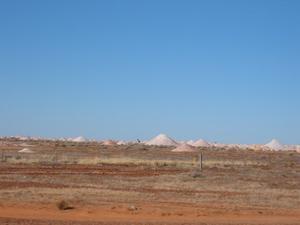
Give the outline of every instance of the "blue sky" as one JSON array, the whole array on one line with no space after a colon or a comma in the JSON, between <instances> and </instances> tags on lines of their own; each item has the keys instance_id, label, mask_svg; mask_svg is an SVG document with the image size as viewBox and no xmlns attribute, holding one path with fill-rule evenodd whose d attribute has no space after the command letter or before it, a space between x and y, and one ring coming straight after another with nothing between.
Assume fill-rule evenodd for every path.
<instances>
[{"instance_id":1,"label":"blue sky","mask_svg":"<svg viewBox=\"0 0 300 225\"><path fill-rule=\"evenodd\" d=\"M0 0L0 94L1 98L0 117L0 135L25 135L54 137L83 135L90 138L147 139L159 133L165 133L177 139L192 139L203 138L208 140L229 143L263 143L274 137L285 143L300 143L300 1L245 1L166 1L145 0L133 1L30 1Z\"/></svg>"}]
</instances>

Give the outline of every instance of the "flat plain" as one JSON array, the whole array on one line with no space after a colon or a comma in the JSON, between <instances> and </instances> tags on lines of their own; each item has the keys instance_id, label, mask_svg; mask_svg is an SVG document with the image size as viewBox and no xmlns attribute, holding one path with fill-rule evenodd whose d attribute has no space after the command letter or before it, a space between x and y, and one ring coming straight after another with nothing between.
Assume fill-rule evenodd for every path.
<instances>
[{"instance_id":1,"label":"flat plain","mask_svg":"<svg viewBox=\"0 0 300 225\"><path fill-rule=\"evenodd\" d=\"M288 151L277 152L214 148L199 148L199 152L171 152L172 147L147 146L142 144L122 145L105 145L95 142L78 143L59 141L22 141L11 138L0 140L0 224L25 225L45 224L49 225L136 224L217 224L221 225L230 224L248 225L269 224L300 224L300 153ZM201 171L198 164L197 157L201 151L203 158L203 167ZM31 153L23 153L17 152L24 148L31 149Z\"/></svg>"}]
</instances>

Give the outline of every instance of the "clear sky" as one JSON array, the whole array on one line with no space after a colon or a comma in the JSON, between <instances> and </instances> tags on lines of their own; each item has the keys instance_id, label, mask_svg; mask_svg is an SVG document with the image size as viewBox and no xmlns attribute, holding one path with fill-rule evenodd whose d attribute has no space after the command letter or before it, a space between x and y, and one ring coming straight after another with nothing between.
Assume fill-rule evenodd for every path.
<instances>
[{"instance_id":1,"label":"clear sky","mask_svg":"<svg viewBox=\"0 0 300 225\"><path fill-rule=\"evenodd\" d=\"M229 143L263 143L274 137L285 143L300 143L300 1L276 0L199 1L149 0L65 1L59 0L44 1L0 0L0 135L24 135L54 137L84 136L90 138L139 139L147 139L160 133L165 133L177 139L192 139L203 138L208 140Z\"/></svg>"}]
</instances>

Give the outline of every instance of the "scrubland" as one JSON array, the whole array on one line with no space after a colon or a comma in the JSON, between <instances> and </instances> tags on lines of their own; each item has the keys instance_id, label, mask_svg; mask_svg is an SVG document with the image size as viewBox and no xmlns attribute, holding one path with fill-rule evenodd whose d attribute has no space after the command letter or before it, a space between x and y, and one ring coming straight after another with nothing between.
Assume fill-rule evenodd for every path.
<instances>
[{"instance_id":1,"label":"scrubland","mask_svg":"<svg viewBox=\"0 0 300 225\"><path fill-rule=\"evenodd\" d=\"M268 152L234 149L202 148L196 153L171 153L172 147L146 146L139 144L116 146L106 146L95 142L83 143L44 141L26 141L26 146L31 149L34 153L18 153L24 143L13 139L8 139L1 142L0 149L1 158L0 167L0 224L146 224L300 224L300 154L293 152ZM201 153L203 157L203 166L201 171L196 157ZM66 210L57 207L63 200L68 206Z\"/></svg>"}]
</instances>

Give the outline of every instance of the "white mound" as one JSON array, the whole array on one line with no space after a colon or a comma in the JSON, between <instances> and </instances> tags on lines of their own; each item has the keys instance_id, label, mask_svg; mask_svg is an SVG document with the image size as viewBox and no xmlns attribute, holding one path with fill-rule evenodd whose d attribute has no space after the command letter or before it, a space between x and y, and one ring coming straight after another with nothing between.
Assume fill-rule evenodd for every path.
<instances>
[{"instance_id":1,"label":"white mound","mask_svg":"<svg viewBox=\"0 0 300 225\"><path fill-rule=\"evenodd\" d=\"M81 136L71 139L73 142L85 142L89 141L85 138Z\"/></svg>"},{"instance_id":2,"label":"white mound","mask_svg":"<svg viewBox=\"0 0 300 225\"><path fill-rule=\"evenodd\" d=\"M215 142L213 143L212 144L212 145L218 148L224 148L228 146L225 144Z\"/></svg>"},{"instance_id":3,"label":"white mound","mask_svg":"<svg viewBox=\"0 0 300 225\"><path fill-rule=\"evenodd\" d=\"M171 151L173 152L197 152L197 148L187 144L182 144L180 145L176 148Z\"/></svg>"},{"instance_id":4,"label":"white mound","mask_svg":"<svg viewBox=\"0 0 300 225\"><path fill-rule=\"evenodd\" d=\"M192 146L197 147L208 147L211 145L209 143L202 139L200 139L196 141L191 144Z\"/></svg>"},{"instance_id":5,"label":"white mound","mask_svg":"<svg viewBox=\"0 0 300 225\"><path fill-rule=\"evenodd\" d=\"M186 144L190 145L194 146L193 145L195 141L191 140L190 140L186 142Z\"/></svg>"},{"instance_id":6,"label":"white mound","mask_svg":"<svg viewBox=\"0 0 300 225\"><path fill-rule=\"evenodd\" d=\"M18 138L16 139L23 141L30 140L30 137L22 136L17 136L14 138Z\"/></svg>"},{"instance_id":7,"label":"white mound","mask_svg":"<svg viewBox=\"0 0 300 225\"><path fill-rule=\"evenodd\" d=\"M128 143L126 141L122 140L121 140L117 142L117 145L126 145Z\"/></svg>"},{"instance_id":8,"label":"white mound","mask_svg":"<svg viewBox=\"0 0 300 225\"><path fill-rule=\"evenodd\" d=\"M149 141L145 142L146 145L150 145L163 146L177 146L178 144L177 142L166 135L165 134L161 134L157 136Z\"/></svg>"},{"instance_id":9,"label":"white mound","mask_svg":"<svg viewBox=\"0 0 300 225\"><path fill-rule=\"evenodd\" d=\"M284 146L281 144L280 144L278 140L274 139L272 141L265 145L263 146L269 148L271 150L277 151L282 150L286 149L285 148L285 146Z\"/></svg>"},{"instance_id":10,"label":"white mound","mask_svg":"<svg viewBox=\"0 0 300 225\"><path fill-rule=\"evenodd\" d=\"M32 151L32 150L28 148L25 148L17 152L22 153L34 153L34 151Z\"/></svg>"},{"instance_id":11,"label":"white mound","mask_svg":"<svg viewBox=\"0 0 300 225\"><path fill-rule=\"evenodd\" d=\"M247 144L239 144L236 146L240 149L249 149L251 146Z\"/></svg>"},{"instance_id":12,"label":"white mound","mask_svg":"<svg viewBox=\"0 0 300 225\"><path fill-rule=\"evenodd\" d=\"M102 142L103 145L110 146L118 144L114 141L112 140L111 140L106 140Z\"/></svg>"},{"instance_id":13,"label":"white mound","mask_svg":"<svg viewBox=\"0 0 300 225\"><path fill-rule=\"evenodd\" d=\"M24 142L24 143L19 144L19 146L24 147L29 147L33 145L28 144Z\"/></svg>"}]
</instances>

